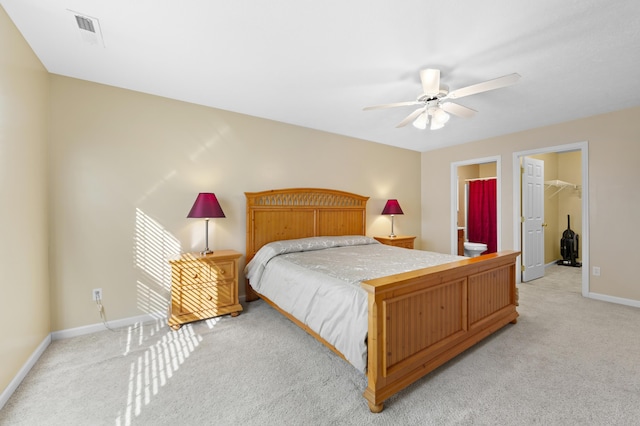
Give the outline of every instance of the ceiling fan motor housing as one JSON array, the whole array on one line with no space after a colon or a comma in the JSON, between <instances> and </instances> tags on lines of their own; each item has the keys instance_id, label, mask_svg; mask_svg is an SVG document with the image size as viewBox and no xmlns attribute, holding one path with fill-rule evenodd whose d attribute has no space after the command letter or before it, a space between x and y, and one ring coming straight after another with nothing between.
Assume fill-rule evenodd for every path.
<instances>
[{"instance_id":1,"label":"ceiling fan motor housing","mask_svg":"<svg viewBox=\"0 0 640 426\"><path fill-rule=\"evenodd\" d=\"M425 103L427 103L430 101L436 101L441 98L445 97L449 92L449 87L446 85L440 85L438 94L435 96L430 96L426 94L421 94L417 99L417 101Z\"/></svg>"}]
</instances>

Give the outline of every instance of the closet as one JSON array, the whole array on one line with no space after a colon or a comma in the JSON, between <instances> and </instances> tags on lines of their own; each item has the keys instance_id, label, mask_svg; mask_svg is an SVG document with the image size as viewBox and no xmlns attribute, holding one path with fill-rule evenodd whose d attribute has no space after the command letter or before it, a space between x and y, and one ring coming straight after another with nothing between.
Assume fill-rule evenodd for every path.
<instances>
[{"instance_id":1,"label":"closet","mask_svg":"<svg viewBox=\"0 0 640 426\"><path fill-rule=\"evenodd\" d=\"M562 258L560 251L560 241L563 232L567 227L567 214L571 219L571 229L581 234L582 224L582 182L581 151L576 151L563 152L532 155L531 157L544 161L544 220L547 225L545 228L544 257L545 264L553 263ZM578 253L582 256L582 246Z\"/></svg>"}]
</instances>

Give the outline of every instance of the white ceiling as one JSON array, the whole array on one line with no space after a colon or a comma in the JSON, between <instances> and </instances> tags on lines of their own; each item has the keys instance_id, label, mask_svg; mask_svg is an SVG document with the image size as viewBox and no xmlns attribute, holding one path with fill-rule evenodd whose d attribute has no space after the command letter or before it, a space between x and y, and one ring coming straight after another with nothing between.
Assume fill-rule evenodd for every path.
<instances>
[{"instance_id":1,"label":"white ceiling","mask_svg":"<svg viewBox=\"0 0 640 426\"><path fill-rule=\"evenodd\" d=\"M489 1L371 0L179 0L0 0L2 5L48 71L53 73L419 151L424 151L640 105L640 1L636 0L493 0ZM480 112L470 120L454 117L440 130L419 130L410 125L399 129L394 127L416 107L361 111L364 106L414 100L420 93L419 69L440 68L443 82L452 90L515 72L523 76L516 85L463 98L457 102ZM90 44L83 38L72 11L98 19L104 44Z\"/></svg>"}]
</instances>

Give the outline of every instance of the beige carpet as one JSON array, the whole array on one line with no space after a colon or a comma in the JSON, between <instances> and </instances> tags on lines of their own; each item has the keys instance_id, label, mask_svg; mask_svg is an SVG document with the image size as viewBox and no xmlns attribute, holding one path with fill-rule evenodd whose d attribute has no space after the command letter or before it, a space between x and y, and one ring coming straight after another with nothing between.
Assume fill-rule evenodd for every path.
<instances>
[{"instance_id":1,"label":"beige carpet","mask_svg":"<svg viewBox=\"0 0 640 426\"><path fill-rule=\"evenodd\" d=\"M189 325L174 333L161 323L146 324L139 328L105 332L53 342L0 413L0 425L330 425L636 425L640 418L640 309L581 298L580 291L580 268L556 266L548 268L546 277L520 286L519 324L510 325L387 401L383 413L370 414L362 394L367 382L364 376L261 301L252 302L238 318L225 317Z\"/></svg>"}]
</instances>

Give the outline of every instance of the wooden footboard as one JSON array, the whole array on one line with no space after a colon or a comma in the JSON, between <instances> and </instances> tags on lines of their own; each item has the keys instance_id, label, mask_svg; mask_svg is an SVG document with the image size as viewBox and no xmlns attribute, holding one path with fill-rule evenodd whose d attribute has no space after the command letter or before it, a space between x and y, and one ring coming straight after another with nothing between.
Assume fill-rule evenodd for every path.
<instances>
[{"instance_id":1,"label":"wooden footboard","mask_svg":"<svg viewBox=\"0 0 640 426\"><path fill-rule=\"evenodd\" d=\"M507 324L516 322L518 315L516 308L516 258L520 252L508 251L463 260L447 264L363 282L362 286L368 293L369 324L368 333L368 386L364 393L372 412L380 412L386 399Z\"/></svg>"}]
</instances>

